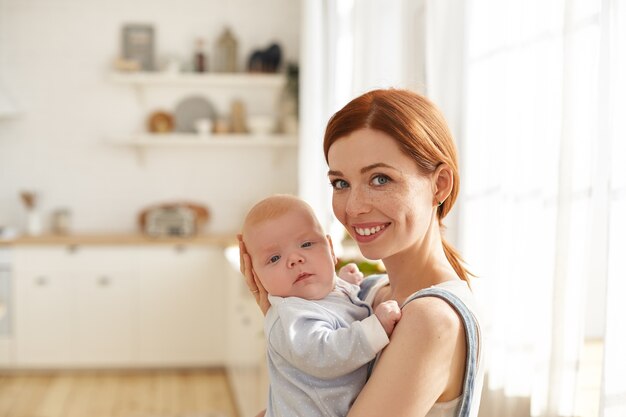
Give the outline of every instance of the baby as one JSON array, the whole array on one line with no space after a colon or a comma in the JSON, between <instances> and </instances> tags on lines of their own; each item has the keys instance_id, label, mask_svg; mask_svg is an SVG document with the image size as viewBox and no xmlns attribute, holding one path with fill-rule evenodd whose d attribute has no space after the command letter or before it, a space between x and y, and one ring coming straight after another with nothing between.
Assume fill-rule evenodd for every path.
<instances>
[{"instance_id":1,"label":"baby","mask_svg":"<svg viewBox=\"0 0 626 417\"><path fill-rule=\"evenodd\" d=\"M357 298L359 287L335 276L336 261L330 237L325 235L310 206L294 196L278 195L264 199L252 208L245 219L242 232L242 240L251 259L254 274L268 292L271 305L265 318L270 384L268 406L265 417L289 416L345 416L368 378L368 364L389 342L389 337L401 315L398 304L394 301L381 302L372 316L371 307Z\"/></svg>"}]
</instances>

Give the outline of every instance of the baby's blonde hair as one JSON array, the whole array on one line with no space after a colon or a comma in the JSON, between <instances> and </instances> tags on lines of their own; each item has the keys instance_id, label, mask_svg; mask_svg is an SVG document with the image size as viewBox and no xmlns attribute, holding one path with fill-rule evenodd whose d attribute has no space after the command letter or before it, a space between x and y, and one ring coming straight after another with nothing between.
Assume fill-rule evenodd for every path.
<instances>
[{"instance_id":1,"label":"baby's blonde hair","mask_svg":"<svg viewBox=\"0 0 626 417\"><path fill-rule=\"evenodd\" d=\"M250 227L257 225L263 222L277 218L295 209L301 209L309 214L314 221L317 227L322 228L310 205L301 199L292 195L282 194L278 194L266 198L260 201L253 206L247 214L243 224L242 233L244 242Z\"/></svg>"}]
</instances>

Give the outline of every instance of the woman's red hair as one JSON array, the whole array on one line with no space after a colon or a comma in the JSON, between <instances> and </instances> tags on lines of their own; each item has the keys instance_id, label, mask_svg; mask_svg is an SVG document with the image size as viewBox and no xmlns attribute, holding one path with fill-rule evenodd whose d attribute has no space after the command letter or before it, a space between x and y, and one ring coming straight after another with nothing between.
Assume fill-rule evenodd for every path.
<instances>
[{"instance_id":1,"label":"woman's red hair","mask_svg":"<svg viewBox=\"0 0 626 417\"><path fill-rule=\"evenodd\" d=\"M441 229L445 229L442 221L451 209L458 195L460 185L456 144L441 111L428 99L412 91L397 89L380 89L368 92L354 99L332 116L327 125L324 140L324 154L328 163L328 150L335 141L357 130L368 128L377 130L385 133L396 141L404 152L415 161L419 169L426 175L434 172L440 164L445 163L452 169L453 183L451 193L437 210L438 221ZM467 270L459 253L444 239L442 233L442 242L446 257L460 278L469 282L469 276L474 276Z\"/></svg>"}]
</instances>

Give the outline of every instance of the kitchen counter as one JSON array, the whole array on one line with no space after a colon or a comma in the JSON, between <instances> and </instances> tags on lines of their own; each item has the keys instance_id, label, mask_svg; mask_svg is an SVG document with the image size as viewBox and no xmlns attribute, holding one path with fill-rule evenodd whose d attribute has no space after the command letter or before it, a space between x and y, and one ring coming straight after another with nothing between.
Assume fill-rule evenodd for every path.
<instances>
[{"instance_id":1,"label":"kitchen counter","mask_svg":"<svg viewBox=\"0 0 626 417\"><path fill-rule=\"evenodd\" d=\"M30 245L66 245L70 246L81 245L195 245L212 245L226 247L236 244L237 242L235 233L211 234L205 234L192 237L152 237L137 233L130 233L128 234L74 234L64 235L46 234L35 236L20 236L10 239L0 239L0 247L5 246Z\"/></svg>"}]
</instances>

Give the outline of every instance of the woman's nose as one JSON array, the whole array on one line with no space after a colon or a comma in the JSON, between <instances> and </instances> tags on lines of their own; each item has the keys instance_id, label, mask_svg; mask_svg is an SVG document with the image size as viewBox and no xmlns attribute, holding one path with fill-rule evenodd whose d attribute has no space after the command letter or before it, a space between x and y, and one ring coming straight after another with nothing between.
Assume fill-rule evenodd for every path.
<instances>
[{"instance_id":1,"label":"woman's nose","mask_svg":"<svg viewBox=\"0 0 626 417\"><path fill-rule=\"evenodd\" d=\"M348 196L346 204L346 213L350 216L354 217L369 211L370 205L369 199L365 192L358 187L351 189Z\"/></svg>"}]
</instances>

